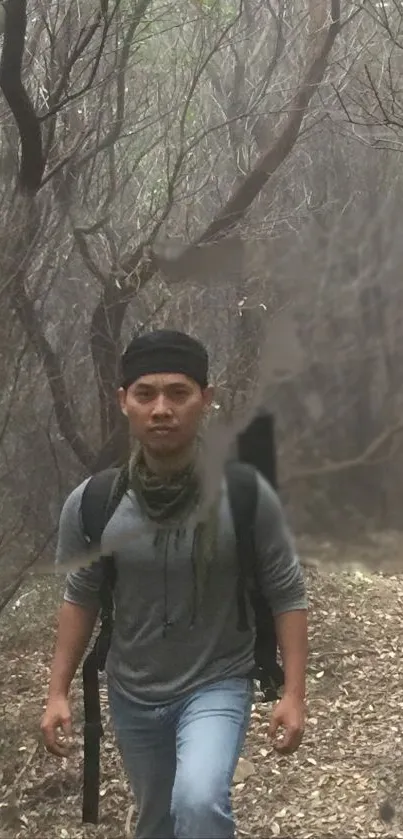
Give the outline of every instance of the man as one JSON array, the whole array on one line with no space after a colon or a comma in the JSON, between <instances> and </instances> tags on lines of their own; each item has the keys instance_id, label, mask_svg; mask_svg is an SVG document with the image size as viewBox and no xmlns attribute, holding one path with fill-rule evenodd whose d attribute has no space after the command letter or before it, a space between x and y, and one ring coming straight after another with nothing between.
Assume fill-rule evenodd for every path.
<instances>
[{"instance_id":1,"label":"man","mask_svg":"<svg viewBox=\"0 0 403 839\"><path fill-rule=\"evenodd\" d=\"M201 343L182 333L162 330L132 340L122 358L122 383L118 393L122 411L128 419L135 444L129 466L129 488L103 533L102 551L114 554L117 571L114 632L106 666L111 716L123 762L138 805L137 839L226 839L234 838L234 822L230 801L230 787L249 723L253 692L252 671L255 632L237 630L237 578L236 545L225 480L204 521L198 518L200 487L198 465L202 456L201 424L210 407L213 393L208 383L208 355ZM300 564L295 556L277 495L259 475L255 535L261 586L273 610L285 671L284 695L272 713L271 732L276 748L288 754L299 746L303 733L307 627L306 596ZM100 565L96 560L91 566L69 573L61 611L47 707L41 724L47 749L57 755L67 754L57 732L72 733L68 695L70 685L92 633L99 608ZM87 549L78 512L85 481L67 498L60 521L57 561L61 566L82 554ZM275 740L280 727L285 735Z\"/></svg>"}]
</instances>

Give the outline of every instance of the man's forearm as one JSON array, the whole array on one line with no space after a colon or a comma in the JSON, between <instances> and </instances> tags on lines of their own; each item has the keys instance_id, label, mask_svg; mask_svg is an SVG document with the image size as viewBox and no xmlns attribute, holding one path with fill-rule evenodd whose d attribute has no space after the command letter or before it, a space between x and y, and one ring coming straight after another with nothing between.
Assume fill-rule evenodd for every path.
<instances>
[{"instance_id":1,"label":"man's forearm","mask_svg":"<svg viewBox=\"0 0 403 839\"><path fill-rule=\"evenodd\" d=\"M56 647L51 672L49 691L49 697L62 696L67 696L71 683L91 637L97 616L98 607L85 608L65 601L60 608Z\"/></svg>"},{"instance_id":2,"label":"man's forearm","mask_svg":"<svg viewBox=\"0 0 403 839\"><path fill-rule=\"evenodd\" d=\"M284 667L285 677L284 694L291 695L302 700L305 696L305 688L308 647L307 624L307 609L281 613L275 616L275 623L277 636Z\"/></svg>"}]
</instances>

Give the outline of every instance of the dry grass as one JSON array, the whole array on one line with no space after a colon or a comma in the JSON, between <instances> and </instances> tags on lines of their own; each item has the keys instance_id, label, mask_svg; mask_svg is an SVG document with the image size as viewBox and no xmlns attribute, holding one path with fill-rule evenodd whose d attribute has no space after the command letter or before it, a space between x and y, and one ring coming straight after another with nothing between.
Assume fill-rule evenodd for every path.
<instances>
[{"instance_id":1,"label":"dry grass","mask_svg":"<svg viewBox=\"0 0 403 839\"><path fill-rule=\"evenodd\" d=\"M234 802L240 836L263 837L277 836L304 839L325 837L403 837L403 808L400 803L403 780L402 734L403 702L403 675L401 650L403 635L403 580L376 574L339 574L309 570L308 577L311 600L311 656L309 672L309 716L304 744L293 758L280 758L273 753L267 735L269 707L256 705L244 757L252 761L256 772L234 787ZM68 761L59 762L46 755L38 738L38 724L45 696L59 588L52 579L32 580L2 618L0 664L2 700L0 742L0 839L17 839L97 837L104 839L123 839L131 799L108 725L103 747L101 818L100 826L81 828L81 740ZM76 724L79 731L83 717L79 679L73 691ZM379 806L387 799L393 803L396 815L387 823L380 818Z\"/></svg>"}]
</instances>

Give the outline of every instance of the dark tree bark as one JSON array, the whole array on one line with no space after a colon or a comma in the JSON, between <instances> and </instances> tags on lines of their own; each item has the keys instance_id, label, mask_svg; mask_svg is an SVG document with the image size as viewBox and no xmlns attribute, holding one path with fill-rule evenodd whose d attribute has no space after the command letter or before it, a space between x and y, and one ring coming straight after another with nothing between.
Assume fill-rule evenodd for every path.
<instances>
[{"instance_id":1,"label":"dark tree bark","mask_svg":"<svg viewBox=\"0 0 403 839\"><path fill-rule=\"evenodd\" d=\"M98 303L93 313L90 332L91 353L99 396L100 412L101 439L103 443L109 439L117 423L120 412L116 397L116 390L119 379L119 357L121 349L120 340L122 325L126 309L126 302L118 299L113 287L109 285L102 292Z\"/></svg>"},{"instance_id":2,"label":"dark tree bark","mask_svg":"<svg viewBox=\"0 0 403 839\"><path fill-rule=\"evenodd\" d=\"M7 0L4 4L5 16L4 41L0 64L0 87L16 121L20 137L21 157L19 170L18 183L20 192L31 196L35 195L40 187L45 165L42 149L42 140L40 123L22 82L22 64L24 52L26 29L26 0Z\"/></svg>"}]
</instances>

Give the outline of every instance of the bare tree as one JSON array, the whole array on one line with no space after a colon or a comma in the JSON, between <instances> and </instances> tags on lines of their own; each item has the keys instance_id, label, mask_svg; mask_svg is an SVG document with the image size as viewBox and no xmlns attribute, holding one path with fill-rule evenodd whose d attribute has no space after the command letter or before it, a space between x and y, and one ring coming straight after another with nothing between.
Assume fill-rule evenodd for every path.
<instances>
[{"instance_id":1,"label":"bare tree","mask_svg":"<svg viewBox=\"0 0 403 839\"><path fill-rule=\"evenodd\" d=\"M233 235L268 182L293 149L310 102L326 72L329 56L340 28L339 0L324 5L323 27L319 36L308 42L304 71L289 102L283 102L278 126L264 138L264 101L270 81L270 68L262 77L250 129L262 139L253 152L249 169L229 187L223 180L214 209L212 187L203 195L204 228L195 231L181 253L168 257L158 246L159 239L178 227L186 200L196 201L202 185L197 177L197 155L208 149L208 138L220 131L220 125L193 123L192 108L201 95L209 67L222 50L230 50L233 33L255 11L251 5L235 6L212 38L205 36L206 12L201 12L195 22L194 8L181 12L168 4L155 19L150 2L139 1L129 14L116 2L81 10L77 20L72 7L52 20L51 11L38 6L30 31L24 71L24 45L27 35L26 5L23 1L6 0L0 85L18 129L20 149L16 187L5 224L18 231L1 259L8 298L46 374L59 429L87 471L122 458L122 432L114 394L123 323L128 308L151 283L162 282L168 285L210 271L219 271L223 237ZM38 273L47 229L52 226L74 243L74 257L91 280L91 290L82 290L85 297L94 301L90 321L90 345L100 407L100 445L94 447L80 422L68 385L61 350L49 336L44 310L37 309L38 290L32 277L33 265ZM177 66L173 63L169 77L156 74L149 62L149 50L166 49L169 28L176 50ZM111 227L111 211L120 203L131 216L131 235ZM283 34L279 35L279 17L271 13L265 27L271 43L275 29L281 52ZM32 73L31 55L44 55L42 79L38 82ZM131 196L116 179L118 170L123 175L130 171ZM223 116L221 128L241 120L239 112ZM139 91L137 98L128 105L129 84ZM171 108L163 95L176 89ZM153 167L162 168L163 177L155 179ZM129 153L128 137L136 140ZM148 62L140 63L142 49Z\"/></svg>"}]
</instances>

